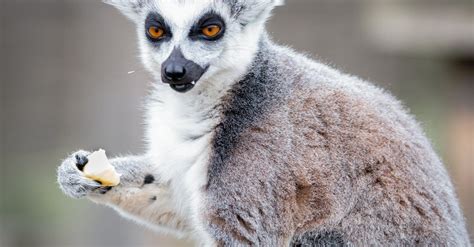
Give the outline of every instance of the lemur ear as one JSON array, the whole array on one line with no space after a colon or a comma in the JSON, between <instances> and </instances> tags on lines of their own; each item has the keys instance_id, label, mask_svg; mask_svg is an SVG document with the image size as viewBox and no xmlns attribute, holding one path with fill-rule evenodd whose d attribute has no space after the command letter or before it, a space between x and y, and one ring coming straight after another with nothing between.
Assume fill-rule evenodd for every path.
<instances>
[{"instance_id":1,"label":"lemur ear","mask_svg":"<svg viewBox=\"0 0 474 247\"><path fill-rule=\"evenodd\" d=\"M120 10L123 14L129 18L134 21L136 21L138 17L141 13L149 0L103 0L104 3L109 4L115 7Z\"/></svg>"},{"instance_id":2,"label":"lemur ear","mask_svg":"<svg viewBox=\"0 0 474 247\"><path fill-rule=\"evenodd\" d=\"M270 14L274 7L284 5L285 0L230 0L232 4L231 10L233 15L241 24L245 25L253 22L264 21L270 16Z\"/></svg>"}]
</instances>

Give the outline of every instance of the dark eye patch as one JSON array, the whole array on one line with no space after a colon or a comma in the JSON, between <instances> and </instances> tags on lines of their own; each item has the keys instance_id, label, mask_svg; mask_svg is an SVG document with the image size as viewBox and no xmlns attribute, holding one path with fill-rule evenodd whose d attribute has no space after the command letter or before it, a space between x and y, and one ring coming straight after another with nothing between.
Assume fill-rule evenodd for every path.
<instances>
[{"instance_id":1,"label":"dark eye patch","mask_svg":"<svg viewBox=\"0 0 474 247\"><path fill-rule=\"evenodd\" d=\"M212 11L210 11L203 15L196 24L193 25L190 31L189 37L193 40L197 40L201 39L203 40L214 41L219 39L222 38L225 32L225 23L222 17L218 14ZM216 36L211 38L206 36L202 33L202 29L211 25L216 25L220 27L221 28L220 33Z\"/></svg>"},{"instance_id":2,"label":"dark eye patch","mask_svg":"<svg viewBox=\"0 0 474 247\"><path fill-rule=\"evenodd\" d=\"M165 41L171 39L172 35L170 27L168 26L163 18L160 14L152 12L147 17L145 21L145 30L147 38L152 42L157 43L155 42ZM164 30L164 34L162 38L158 39L153 39L148 33L148 29L152 27L156 27L161 28Z\"/></svg>"}]
</instances>

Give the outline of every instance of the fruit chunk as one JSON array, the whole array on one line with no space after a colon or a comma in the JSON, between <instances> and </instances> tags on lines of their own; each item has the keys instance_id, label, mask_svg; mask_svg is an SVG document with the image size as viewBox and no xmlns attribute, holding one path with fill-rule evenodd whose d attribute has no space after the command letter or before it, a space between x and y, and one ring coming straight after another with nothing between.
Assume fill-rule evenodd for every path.
<instances>
[{"instance_id":1,"label":"fruit chunk","mask_svg":"<svg viewBox=\"0 0 474 247\"><path fill-rule=\"evenodd\" d=\"M104 150L101 149L93 153L88 156L88 162L84 168L83 172L86 177L99 182L104 186L117 186L120 182L120 174L117 173L115 169L108 160Z\"/></svg>"}]
</instances>

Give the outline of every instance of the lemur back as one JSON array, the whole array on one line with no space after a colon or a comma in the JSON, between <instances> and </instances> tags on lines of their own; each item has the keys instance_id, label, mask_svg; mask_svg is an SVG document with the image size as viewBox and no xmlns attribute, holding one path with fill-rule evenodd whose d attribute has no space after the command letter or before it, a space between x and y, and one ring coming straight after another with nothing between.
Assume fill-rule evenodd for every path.
<instances>
[{"instance_id":1,"label":"lemur back","mask_svg":"<svg viewBox=\"0 0 474 247\"><path fill-rule=\"evenodd\" d=\"M206 189L209 226L223 245L247 245L280 246L284 244L266 236L287 235L295 246L346 245L461 245L469 243L461 212L445 169L415 121L392 96L357 78L342 74L324 65L316 63L285 48L279 47L267 40L262 40L259 52L246 77L233 87L222 103L222 120L217 126L213 144ZM238 242L232 242L226 232L233 233Z\"/></svg>"}]
</instances>

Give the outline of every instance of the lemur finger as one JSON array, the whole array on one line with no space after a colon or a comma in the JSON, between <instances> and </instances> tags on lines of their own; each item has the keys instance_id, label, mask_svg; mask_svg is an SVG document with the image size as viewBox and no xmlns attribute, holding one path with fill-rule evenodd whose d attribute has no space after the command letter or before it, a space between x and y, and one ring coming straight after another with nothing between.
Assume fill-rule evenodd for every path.
<instances>
[{"instance_id":1,"label":"lemur finger","mask_svg":"<svg viewBox=\"0 0 474 247\"><path fill-rule=\"evenodd\" d=\"M101 194L105 194L113 188L114 187L108 186L104 187L100 187L94 190L97 192Z\"/></svg>"},{"instance_id":2,"label":"lemur finger","mask_svg":"<svg viewBox=\"0 0 474 247\"><path fill-rule=\"evenodd\" d=\"M76 171L74 171L70 168L66 166L62 166L58 171L58 182L61 188L65 193L71 197L76 198L81 198L85 196L91 192L101 187L100 184L92 180L83 177Z\"/></svg>"}]
</instances>

